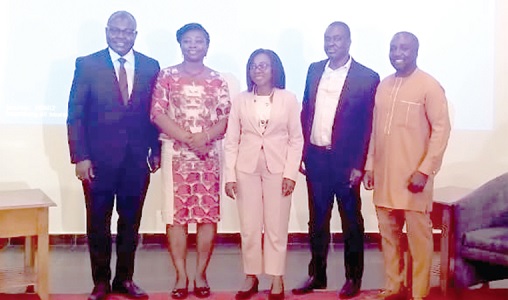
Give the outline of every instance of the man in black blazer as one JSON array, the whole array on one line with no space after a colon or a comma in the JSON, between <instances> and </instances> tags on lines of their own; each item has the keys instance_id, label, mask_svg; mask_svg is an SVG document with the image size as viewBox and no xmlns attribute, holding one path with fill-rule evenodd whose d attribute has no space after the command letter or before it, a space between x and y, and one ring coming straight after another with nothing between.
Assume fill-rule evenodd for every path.
<instances>
[{"instance_id":1,"label":"man in black blazer","mask_svg":"<svg viewBox=\"0 0 508 300\"><path fill-rule=\"evenodd\" d=\"M330 236L330 220L335 196L341 219L345 246L344 253L346 281L339 294L341 298L350 298L359 293L363 273L364 241L364 223L361 211L360 185L367 153L372 124L372 115L376 88L379 82L378 74L353 60L349 54L351 40L349 27L344 22L334 22L328 26L324 36L324 49L329 59L311 64L308 71L302 107L301 118L304 137L303 169L305 170L309 197L309 233L312 257L309 267L309 278L302 286L293 290L294 294L305 294L317 289L325 289L327 285L326 267Z\"/></svg>"},{"instance_id":2,"label":"man in black blazer","mask_svg":"<svg viewBox=\"0 0 508 300\"><path fill-rule=\"evenodd\" d=\"M160 68L157 61L142 54L132 50L137 35L136 21L132 15L125 11L119 11L112 14L107 23L106 34L108 48L76 60L76 67L69 100L67 125L71 162L76 165L76 175L82 182L85 197L87 217L87 232L93 279L95 287L88 299L93 300L105 299L110 291L125 294L131 298L148 298L147 294L132 281L139 228L143 205L150 178L150 171L155 172L160 166L160 147L157 137L157 129L151 124L149 115L152 89ZM111 276L110 264L112 248L112 241L110 228L115 196L118 215L116 246L117 259L115 275L111 288L110 282Z\"/></svg>"}]
</instances>

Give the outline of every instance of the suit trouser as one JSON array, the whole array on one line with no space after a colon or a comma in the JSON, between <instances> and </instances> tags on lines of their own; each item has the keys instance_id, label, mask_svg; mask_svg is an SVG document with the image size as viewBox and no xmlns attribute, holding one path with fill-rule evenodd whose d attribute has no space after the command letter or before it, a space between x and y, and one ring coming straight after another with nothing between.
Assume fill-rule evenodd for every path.
<instances>
[{"instance_id":1,"label":"suit trouser","mask_svg":"<svg viewBox=\"0 0 508 300\"><path fill-rule=\"evenodd\" d=\"M403 236L402 230L405 222L407 234L409 250L412 257L413 264L412 269L412 291L413 297L424 297L428 295L430 287L430 276L433 252L432 225L429 212L423 212L392 209L376 206L379 228L382 239L382 250L385 262L386 282L386 289L396 292L400 290L404 281L404 277L403 268L404 266L401 241Z\"/></svg>"},{"instance_id":2,"label":"suit trouser","mask_svg":"<svg viewBox=\"0 0 508 300\"><path fill-rule=\"evenodd\" d=\"M345 247L344 251L345 273L346 278L358 281L362 279L364 263L364 222L361 212L360 185L350 186L349 181L349 173L337 176L337 167L333 162L333 152L310 147L305 161L307 170L307 184L309 196L309 232L312 256L309 266L309 276L314 276L319 281L327 283L326 273L327 261L330 239L330 222L334 199L336 197L340 216Z\"/></svg>"},{"instance_id":3,"label":"suit trouser","mask_svg":"<svg viewBox=\"0 0 508 300\"><path fill-rule=\"evenodd\" d=\"M134 261L138 238L138 231L145 197L149 182L149 173L146 161L136 161L128 154L123 163L117 167L94 165L95 177L90 184L83 183L87 215L87 233L93 280L96 285L100 282L109 282L111 278L110 262L112 250L111 218L116 195L116 210L118 214L116 246L117 259L115 275L115 281L119 282L132 279L134 271Z\"/></svg>"},{"instance_id":4,"label":"suit trouser","mask_svg":"<svg viewBox=\"0 0 508 300\"><path fill-rule=\"evenodd\" d=\"M245 173L237 170L237 185L238 189L237 206L239 214L242 245L242 257L245 274L260 274L264 272L270 275L283 275L285 271L289 220L291 201L291 196L283 197L282 190L283 173L271 174L267 168L264 152L261 152L255 173ZM263 239L264 230L264 244Z\"/></svg>"}]
</instances>

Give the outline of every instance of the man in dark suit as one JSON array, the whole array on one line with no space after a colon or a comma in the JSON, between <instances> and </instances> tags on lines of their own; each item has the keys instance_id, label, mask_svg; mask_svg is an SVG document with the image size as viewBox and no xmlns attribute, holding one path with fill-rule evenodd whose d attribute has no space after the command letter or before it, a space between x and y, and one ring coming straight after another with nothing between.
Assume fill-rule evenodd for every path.
<instances>
[{"instance_id":1,"label":"man in dark suit","mask_svg":"<svg viewBox=\"0 0 508 300\"><path fill-rule=\"evenodd\" d=\"M330 220L335 196L341 218L345 246L344 253L346 281L339 294L341 298L350 298L359 293L363 273L364 241L364 223L361 211L360 186L371 132L374 98L379 79L378 74L353 60L349 54L351 40L349 27L344 22L334 22L328 26L324 36L324 49L329 59L310 64L307 76L301 115L304 142L303 165L306 175L309 198L309 233L312 257L309 267L309 278L302 286L293 290L294 294L305 294L317 289L325 289L327 285L326 267L330 236Z\"/></svg>"},{"instance_id":2,"label":"man in dark suit","mask_svg":"<svg viewBox=\"0 0 508 300\"><path fill-rule=\"evenodd\" d=\"M76 175L82 182L85 197L87 217L87 231L93 279L95 286L88 300L106 299L108 293L112 292L124 294L131 298L148 298L147 294L132 281L139 228L143 205L150 178L150 171L155 172L160 166L160 147L157 137L157 130L151 123L149 117L152 90L159 70L158 61L132 50L137 35L136 21L132 15L125 11L119 11L112 14L107 23L106 32L108 48L76 60L76 67L69 100L67 125L71 162L76 165ZM115 196L118 215L116 246L117 260L114 280L110 286L111 275L110 264L112 248L112 241L110 228Z\"/></svg>"}]
</instances>

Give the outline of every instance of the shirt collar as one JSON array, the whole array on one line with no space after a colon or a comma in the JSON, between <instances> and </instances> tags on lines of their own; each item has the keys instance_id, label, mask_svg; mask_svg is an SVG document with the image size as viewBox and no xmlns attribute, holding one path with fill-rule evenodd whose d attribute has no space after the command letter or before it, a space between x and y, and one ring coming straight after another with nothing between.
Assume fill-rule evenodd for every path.
<instances>
[{"instance_id":1,"label":"shirt collar","mask_svg":"<svg viewBox=\"0 0 508 300\"><path fill-rule=\"evenodd\" d=\"M134 53L132 49L130 49L128 53L123 56L122 56L126 61L126 63L134 65L135 58ZM112 62L116 63L121 56L110 48L109 46L108 49Z\"/></svg>"},{"instance_id":2,"label":"shirt collar","mask_svg":"<svg viewBox=\"0 0 508 300\"><path fill-rule=\"evenodd\" d=\"M327 72L328 73L337 71L342 70L348 71L350 68L352 62L352 58L350 54L349 57L346 63L342 66L334 70L329 67L330 61L329 59L327 62L325 68L325 72Z\"/></svg>"}]
</instances>

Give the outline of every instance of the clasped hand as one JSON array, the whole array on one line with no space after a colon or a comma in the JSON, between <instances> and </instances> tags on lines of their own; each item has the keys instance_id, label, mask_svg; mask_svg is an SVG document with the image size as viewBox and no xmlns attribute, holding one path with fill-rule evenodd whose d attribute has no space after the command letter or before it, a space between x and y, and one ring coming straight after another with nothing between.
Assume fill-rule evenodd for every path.
<instances>
[{"instance_id":1,"label":"clasped hand","mask_svg":"<svg viewBox=\"0 0 508 300\"><path fill-rule=\"evenodd\" d=\"M188 145L191 150L195 152L198 156L205 156L208 154L212 147L212 145L208 143L208 137L206 133L204 132L200 132L194 133L190 132L186 132L183 138L182 137L182 141Z\"/></svg>"}]
</instances>

